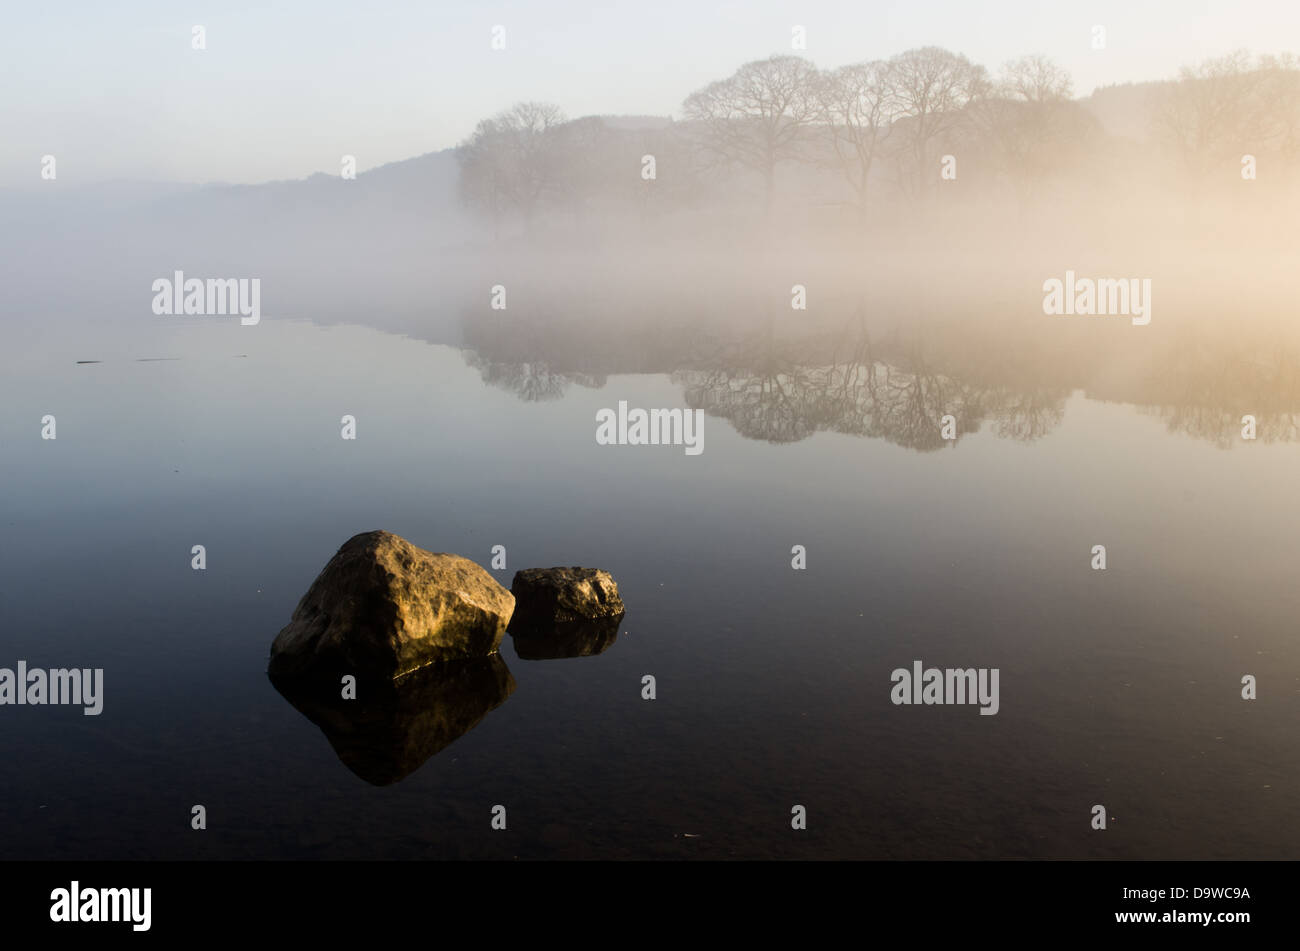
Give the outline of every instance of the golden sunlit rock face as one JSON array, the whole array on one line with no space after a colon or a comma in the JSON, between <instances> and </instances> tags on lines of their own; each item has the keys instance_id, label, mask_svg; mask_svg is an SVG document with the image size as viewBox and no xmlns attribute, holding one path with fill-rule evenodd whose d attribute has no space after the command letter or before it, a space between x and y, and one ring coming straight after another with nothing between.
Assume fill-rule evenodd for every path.
<instances>
[{"instance_id":1,"label":"golden sunlit rock face","mask_svg":"<svg viewBox=\"0 0 1300 951\"><path fill-rule=\"evenodd\" d=\"M356 535L342 546L317 577L272 645L270 671L275 676L341 674L398 677L429 664L487 656L497 650L514 610L515 598L478 564L457 555L429 552L392 533L377 531Z\"/></svg>"}]
</instances>

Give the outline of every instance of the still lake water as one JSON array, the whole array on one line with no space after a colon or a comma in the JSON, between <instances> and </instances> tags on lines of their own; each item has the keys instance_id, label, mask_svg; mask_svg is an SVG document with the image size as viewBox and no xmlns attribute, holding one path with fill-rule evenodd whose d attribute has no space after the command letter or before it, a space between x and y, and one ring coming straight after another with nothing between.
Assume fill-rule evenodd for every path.
<instances>
[{"instance_id":1,"label":"still lake water","mask_svg":"<svg viewBox=\"0 0 1300 951\"><path fill-rule=\"evenodd\" d=\"M523 400L460 350L366 328L268 320L256 328L202 320L134 336L107 327L14 332L0 361L0 609L5 665L105 668L104 713L86 718L78 707L0 707L0 858L1295 858L1300 855L1300 746L1295 742L1300 684L1300 533L1294 531L1300 444L1284 441L1216 446L1132 405L1069 393L1035 440L1007 439L990 426L924 453L870 425L858 432L794 423L781 441L753 438L755 425L707 415L701 456L670 446L598 447L593 436L599 408L685 406L683 374L609 374ZM629 609L616 642L596 656L528 661L501 645L515 689L478 724L399 782L372 786L341 763L324 734L273 689L265 674L269 646L314 577L346 538L376 528L489 565L493 545L507 546L506 587L519 568L577 564L610 570ZM893 706L889 673L917 659L927 666L1000 668L1000 713L981 717L976 706ZM508 831L490 829L492 805L508 806ZM1092 545L1108 546L1108 570L1090 570ZM807 806L808 830L790 830L791 805ZM1242 675L1258 677L1259 700L1240 699ZM357 441L339 439L343 414L357 417ZM193 804L207 807L208 830L190 830ZM40 418L56 415L58 440L40 439ZM1089 828L1095 803L1110 813L1106 832ZM808 570L791 570L791 546L806 546ZM207 546L207 571L189 567L194 544ZM641 699L643 675L657 677L657 700Z\"/></svg>"}]
</instances>

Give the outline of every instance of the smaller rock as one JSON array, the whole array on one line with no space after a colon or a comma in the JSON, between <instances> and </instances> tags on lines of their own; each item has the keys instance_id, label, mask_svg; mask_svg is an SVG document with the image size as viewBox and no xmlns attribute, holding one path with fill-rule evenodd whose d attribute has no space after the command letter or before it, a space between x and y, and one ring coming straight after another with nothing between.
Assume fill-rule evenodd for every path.
<instances>
[{"instance_id":1,"label":"smaller rock","mask_svg":"<svg viewBox=\"0 0 1300 951\"><path fill-rule=\"evenodd\" d=\"M575 621L620 617L626 612L616 583L607 571L577 567L552 567L554 568L520 570L514 577L511 591L516 603L511 627L515 629Z\"/></svg>"}]
</instances>

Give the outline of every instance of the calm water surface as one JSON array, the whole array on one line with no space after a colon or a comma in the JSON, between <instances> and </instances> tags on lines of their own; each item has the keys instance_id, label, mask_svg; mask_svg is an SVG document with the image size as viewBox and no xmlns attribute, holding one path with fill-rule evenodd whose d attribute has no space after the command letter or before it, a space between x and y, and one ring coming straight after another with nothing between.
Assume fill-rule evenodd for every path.
<instances>
[{"instance_id":1,"label":"calm water surface","mask_svg":"<svg viewBox=\"0 0 1300 951\"><path fill-rule=\"evenodd\" d=\"M211 320L135 335L107 327L23 331L0 358L0 622L4 665L104 667L103 715L56 707L0 708L0 858L1294 858L1300 855L1300 749L1295 742L1300 688L1297 505L1300 445L1285 440L1218 446L1149 409L1069 391L1038 420L983 425L950 446L921 451L903 405L847 431L793 389L773 419L735 403L763 383L704 366L669 373L529 376L458 349L355 327L268 320L255 329ZM617 640L596 656L530 661L501 646L514 690L471 729L396 783L372 785L342 762L324 733L275 690L265 675L269 645L316 574L347 537L378 528L488 565L494 544L507 546L506 587L518 568L573 564L605 568L618 580L628 611ZM912 665L1000 668L1000 713L979 717L976 707L891 705L890 671ZM673 447L600 447L593 437L599 408L685 406L707 407L701 456ZM508 832L490 829L490 808L508 806ZM1088 828L1093 803L1110 813L1105 833ZM808 807L807 831L790 830L791 805ZM1107 545L1108 570L1090 570L1092 545ZM1242 675L1258 677L1259 700L1240 699ZM209 829L191 831L190 807L205 804ZM41 441L39 420L56 415L58 440ZM339 439L343 414L357 417L357 441ZM190 569L192 545L207 546L207 571ZM791 570L791 546L806 546L808 570ZM641 700L643 675L657 677L658 700Z\"/></svg>"}]
</instances>

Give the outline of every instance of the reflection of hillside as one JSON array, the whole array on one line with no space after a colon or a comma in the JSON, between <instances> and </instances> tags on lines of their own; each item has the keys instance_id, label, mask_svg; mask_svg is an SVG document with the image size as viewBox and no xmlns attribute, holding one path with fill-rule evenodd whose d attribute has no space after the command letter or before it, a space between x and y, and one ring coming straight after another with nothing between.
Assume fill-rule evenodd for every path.
<instances>
[{"instance_id":1,"label":"reflection of hillside","mask_svg":"<svg viewBox=\"0 0 1300 951\"><path fill-rule=\"evenodd\" d=\"M560 398L572 383L591 388L601 388L606 381L604 376L597 377L585 374L559 371L542 361L507 362L495 361L475 351L465 351L465 358L468 365L478 370L484 383L506 390L529 402L547 401Z\"/></svg>"},{"instance_id":2,"label":"reflection of hillside","mask_svg":"<svg viewBox=\"0 0 1300 951\"><path fill-rule=\"evenodd\" d=\"M549 329L498 320L473 325L474 352L465 357L487 382L530 400L559 398L571 383L600 388L609 373L667 373L683 390L686 405L727 421L744 437L775 443L794 443L821 431L881 439L921 452L944 448L943 417L955 417L956 441L987 426L997 437L1027 442L1046 436L1062 421L1067 395L1081 387L1089 398L1132 404L1163 419L1170 430L1227 446L1240 439L1242 415L1255 415L1259 441L1300 441L1300 351L1271 338L1253 343L1232 338L1209 341L1190 331L1155 343L1143 338L1064 337L1045 328L1039 336L1001 333L950 324L910 335L871 333L857 314L838 329L777 337L772 322L758 332L705 332L701 322L692 333L644 330L639 334L603 330L598 322Z\"/></svg>"},{"instance_id":3,"label":"reflection of hillside","mask_svg":"<svg viewBox=\"0 0 1300 951\"><path fill-rule=\"evenodd\" d=\"M484 383L513 393L529 403L560 398L572 384L600 389L611 374L668 372L663 367L673 368L683 341L691 340L690 326L645 328L616 334L585 322L552 317L511 318L496 312L488 317L463 322L462 335L466 364L478 370Z\"/></svg>"},{"instance_id":4,"label":"reflection of hillside","mask_svg":"<svg viewBox=\"0 0 1300 951\"><path fill-rule=\"evenodd\" d=\"M1300 441L1300 353L1278 345L1252 348L1238 341L1209 341L1198 339L1186 341L1174 350L1159 376L1148 381L1137 399L1128 400L1142 404L1142 410L1163 420L1171 433L1183 434L1227 448L1241 440L1244 415L1255 416L1256 440L1264 443Z\"/></svg>"},{"instance_id":5,"label":"reflection of hillside","mask_svg":"<svg viewBox=\"0 0 1300 951\"><path fill-rule=\"evenodd\" d=\"M979 429L981 394L949 378L917 369L909 370L877 362L762 370L724 369L704 371L679 371L672 378L684 386L687 405L728 420L743 436L773 442L794 442L821 431L880 438L917 450L941 449L946 443L941 436L942 416L954 415L958 435Z\"/></svg>"},{"instance_id":6,"label":"reflection of hillside","mask_svg":"<svg viewBox=\"0 0 1300 951\"><path fill-rule=\"evenodd\" d=\"M953 416L957 438L976 431L990 419L998 436L1028 441L1047 433L1062 418L1065 390L1060 388L976 385L932 363L925 348L915 340L903 345L894 340L875 343L859 323L851 323L832 340L796 358L787 344L774 343L769 337L741 344L720 360L719 368L681 370L672 378L684 386L687 405L728 420L743 436L773 442L794 442L823 431L881 439L924 452L945 447L943 417Z\"/></svg>"}]
</instances>

